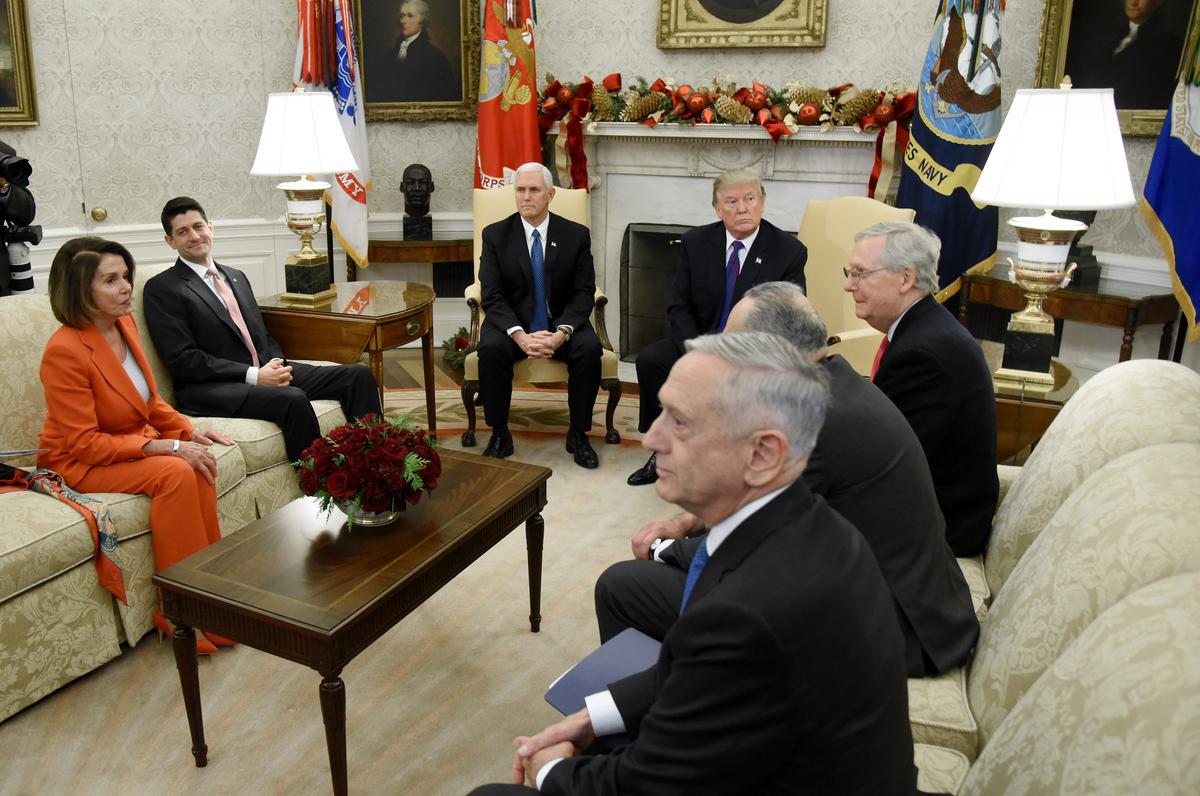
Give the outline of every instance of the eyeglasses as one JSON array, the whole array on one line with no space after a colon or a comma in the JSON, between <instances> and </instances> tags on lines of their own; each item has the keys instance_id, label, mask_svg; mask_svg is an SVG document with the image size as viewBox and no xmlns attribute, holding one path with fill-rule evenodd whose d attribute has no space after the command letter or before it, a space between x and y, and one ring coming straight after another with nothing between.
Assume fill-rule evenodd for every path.
<instances>
[{"instance_id":1,"label":"eyeglasses","mask_svg":"<svg viewBox=\"0 0 1200 796\"><path fill-rule=\"evenodd\" d=\"M846 278L855 283L859 282L865 277L880 271L888 269L881 267L874 269L867 270L857 269L851 269L843 268L843 273Z\"/></svg>"}]
</instances>

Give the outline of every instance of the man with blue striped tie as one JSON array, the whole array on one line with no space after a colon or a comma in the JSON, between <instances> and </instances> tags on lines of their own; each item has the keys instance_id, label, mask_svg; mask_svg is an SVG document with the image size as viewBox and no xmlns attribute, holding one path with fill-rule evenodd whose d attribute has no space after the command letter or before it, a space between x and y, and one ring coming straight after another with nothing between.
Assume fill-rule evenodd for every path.
<instances>
[{"instance_id":1,"label":"man with blue striped tie","mask_svg":"<svg viewBox=\"0 0 1200 796\"><path fill-rule=\"evenodd\" d=\"M870 794L874 796L915 793L912 738L908 722L904 646L883 574L862 535L809 489L801 477L823 422L829 399L826 374L784 338L757 331L693 338L659 394L663 408L643 443L658 454L658 495L697 515L711 531L704 538L706 562L698 552L678 619L664 636L657 664L586 698L586 708L530 737L517 737L511 784L482 787L475 796L524 793L523 780L545 794ZM595 740L623 731L633 739L615 750L595 754Z\"/></svg>"},{"instance_id":2,"label":"man with blue striped tie","mask_svg":"<svg viewBox=\"0 0 1200 796\"><path fill-rule=\"evenodd\" d=\"M480 390L486 421L493 431L483 455L502 459L514 453L512 438L508 428L513 365L520 358L554 358L565 362L568 369L568 407L571 420L565 447L580 467L597 468L598 458L587 438L601 375L601 345L588 320L594 304L595 278L588 228L548 211L554 192L550 171L539 162L524 163L512 175L518 212L483 229L479 273L482 304L485 315L478 346Z\"/></svg>"}]
</instances>

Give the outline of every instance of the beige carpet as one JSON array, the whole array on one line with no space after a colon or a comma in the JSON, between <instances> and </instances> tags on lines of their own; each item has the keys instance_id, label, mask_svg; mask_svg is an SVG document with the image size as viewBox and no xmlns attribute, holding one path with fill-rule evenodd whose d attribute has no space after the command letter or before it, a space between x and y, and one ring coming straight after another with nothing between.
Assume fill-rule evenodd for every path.
<instances>
[{"instance_id":1,"label":"beige carpet","mask_svg":"<svg viewBox=\"0 0 1200 796\"><path fill-rule=\"evenodd\" d=\"M508 777L513 736L537 731L558 717L541 697L551 680L597 645L591 590L597 576L610 562L629 557L628 536L647 519L671 513L650 487L626 487L625 477L645 460L639 447L595 444L602 465L595 472L578 468L564 451L562 433L530 434L516 430L516 459L551 467L555 472L548 485L541 634L530 634L523 531L513 533L359 657L345 670L350 791L375 794L464 794L475 785ZM200 660L200 675L210 763L205 769L195 768L170 644L151 635L114 661L0 724L0 794L301 794L330 792L330 780L315 672L243 646ZM446 447L460 448L457 435L444 437Z\"/></svg>"}]
</instances>

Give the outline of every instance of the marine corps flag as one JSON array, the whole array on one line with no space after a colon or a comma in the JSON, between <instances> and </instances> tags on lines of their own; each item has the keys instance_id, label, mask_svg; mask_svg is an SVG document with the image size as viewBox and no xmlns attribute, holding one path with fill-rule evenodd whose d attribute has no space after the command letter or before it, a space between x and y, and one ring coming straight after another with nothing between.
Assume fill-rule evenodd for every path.
<instances>
[{"instance_id":1,"label":"marine corps flag","mask_svg":"<svg viewBox=\"0 0 1200 796\"><path fill-rule=\"evenodd\" d=\"M538 122L538 93L536 89L535 41L534 36L536 17L533 0L484 0L485 9L478 100L478 123L474 187L489 188L505 184L507 175L525 162L541 161Z\"/></svg>"},{"instance_id":2,"label":"marine corps flag","mask_svg":"<svg viewBox=\"0 0 1200 796\"><path fill-rule=\"evenodd\" d=\"M930 42L918 82L918 100L903 161L896 205L915 209L916 222L933 230L942 241L939 269L939 301L954 295L959 288L959 277L970 268L989 268L996 256L998 209L978 206L969 198L1002 124L999 57L1004 0L940 0Z\"/></svg>"},{"instance_id":3,"label":"marine corps flag","mask_svg":"<svg viewBox=\"0 0 1200 796\"><path fill-rule=\"evenodd\" d=\"M1171 271L1174 292L1190 326L1188 337L1193 343L1200 338L1196 312L1200 289L1200 227L1196 201L1196 186L1200 184L1200 7L1193 10L1182 58L1179 81L1168 110L1146 179L1144 196L1138 203L1144 219L1164 250Z\"/></svg>"}]
</instances>

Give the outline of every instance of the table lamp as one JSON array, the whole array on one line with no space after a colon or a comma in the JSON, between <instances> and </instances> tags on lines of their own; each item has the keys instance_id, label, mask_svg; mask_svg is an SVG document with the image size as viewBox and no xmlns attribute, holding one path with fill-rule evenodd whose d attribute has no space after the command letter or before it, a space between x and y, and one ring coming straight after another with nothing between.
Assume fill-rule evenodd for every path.
<instances>
[{"instance_id":1,"label":"table lamp","mask_svg":"<svg viewBox=\"0 0 1200 796\"><path fill-rule=\"evenodd\" d=\"M315 305L331 301L337 291L331 287L327 257L313 250L312 239L326 221L323 194L331 185L308 176L356 171L358 166L341 128L332 94L327 91L307 91L300 89L292 93L270 93L257 153L250 174L280 176L301 175L299 179L277 185L286 195L286 222L289 229L301 238L300 251L289 256L285 268L285 300L300 304Z\"/></svg>"},{"instance_id":2,"label":"table lamp","mask_svg":"<svg viewBox=\"0 0 1200 796\"><path fill-rule=\"evenodd\" d=\"M1054 342L1054 322L1041 306L1047 293L1068 284L1075 264L1067 264L1067 255L1075 235L1088 227L1080 221L1054 216L1051 210L1100 210L1134 205L1134 199L1112 89L1070 89L1069 84L1059 89L1022 89L1017 92L971 197L976 203L1004 207L1044 209L1043 215L1011 218L1008 223L1016 228L1018 239L1017 263L1009 257L1010 277L1025 290L1027 306L1012 316L1006 331L1003 363L994 376L1031 385L1053 386L1050 363Z\"/></svg>"}]
</instances>

